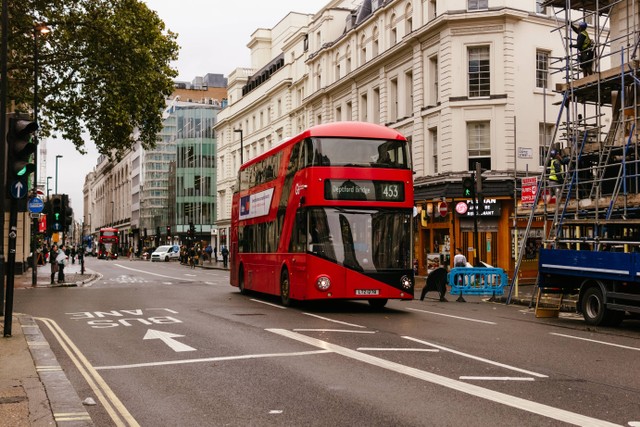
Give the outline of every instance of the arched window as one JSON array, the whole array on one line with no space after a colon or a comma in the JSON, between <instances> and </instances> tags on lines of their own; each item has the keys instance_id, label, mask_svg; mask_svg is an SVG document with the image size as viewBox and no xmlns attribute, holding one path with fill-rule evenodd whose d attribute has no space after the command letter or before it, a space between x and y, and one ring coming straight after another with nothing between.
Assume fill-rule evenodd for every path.
<instances>
[{"instance_id":1,"label":"arched window","mask_svg":"<svg viewBox=\"0 0 640 427\"><path fill-rule=\"evenodd\" d=\"M373 28L372 47L372 57L376 57L379 53L379 31L377 26Z\"/></svg>"},{"instance_id":2,"label":"arched window","mask_svg":"<svg viewBox=\"0 0 640 427\"><path fill-rule=\"evenodd\" d=\"M366 61L366 35L364 34L363 33L360 39L360 64L364 64Z\"/></svg>"},{"instance_id":3,"label":"arched window","mask_svg":"<svg viewBox=\"0 0 640 427\"><path fill-rule=\"evenodd\" d=\"M352 67L351 66L352 62L351 60L352 54L350 45L347 45L346 50L345 58L346 68L346 74L350 73L352 71Z\"/></svg>"},{"instance_id":4,"label":"arched window","mask_svg":"<svg viewBox=\"0 0 640 427\"><path fill-rule=\"evenodd\" d=\"M413 9L411 3L410 3L406 5L405 14L405 35L407 35L413 31Z\"/></svg>"},{"instance_id":5,"label":"arched window","mask_svg":"<svg viewBox=\"0 0 640 427\"><path fill-rule=\"evenodd\" d=\"M336 81L340 79L341 77L341 70L340 55L338 52L335 57L335 79Z\"/></svg>"},{"instance_id":6,"label":"arched window","mask_svg":"<svg viewBox=\"0 0 640 427\"><path fill-rule=\"evenodd\" d=\"M322 86L321 75L321 68L319 64L316 69L316 89L319 90L320 90Z\"/></svg>"},{"instance_id":7,"label":"arched window","mask_svg":"<svg viewBox=\"0 0 640 427\"><path fill-rule=\"evenodd\" d=\"M390 46L394 46L398 41L397 32L397 22L396 15L392 13L390 21Z\"/></svg>"}]
</instances>

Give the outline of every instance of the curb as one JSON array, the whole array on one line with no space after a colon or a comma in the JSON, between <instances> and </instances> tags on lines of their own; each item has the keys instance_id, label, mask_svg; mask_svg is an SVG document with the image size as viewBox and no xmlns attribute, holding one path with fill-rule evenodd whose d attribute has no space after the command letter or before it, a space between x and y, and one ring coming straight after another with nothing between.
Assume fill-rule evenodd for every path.
<instances>
[{"instance_id":1,"label":"curb","mask_svg":"<svg viewBox=\"0 0 640 427\"><path fill-rule=\"evenodd\" d=\"M90 416L83 406L80 398L70 382L33 317L26 315L20 315L20 320L25 338L37 372L45 389L56 424L64 423L65 426L81 427L86 426L94 426Z\"/></svg>"}]
</instances>

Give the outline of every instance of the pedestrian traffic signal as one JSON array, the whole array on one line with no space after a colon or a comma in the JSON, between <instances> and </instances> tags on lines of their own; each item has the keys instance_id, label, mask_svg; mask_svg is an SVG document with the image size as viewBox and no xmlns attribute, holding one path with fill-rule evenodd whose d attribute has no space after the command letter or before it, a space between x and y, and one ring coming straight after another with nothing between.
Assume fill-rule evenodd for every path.
<instances>
[{"instance_id":1,"label":"pedestrian traffic signal","mask_svg":"<svg viewBox=\"0 0 640 427\"><path fill-rule=\"evenodd\" d=\"M50 227L52 232L56 232L63 231L63 199L61 195L54 195L51 202L51 212L52 218Z\"/></svg>"},{"instance_id":2,"label":"pedestrian traffic signal","mask_svg":"<svg viewBox=\"0 0 640 427\"><path fill-rule=\"evenodd\" d=\"M463 197L468 198L473 198L475 193L475 183L473 177L465 177L462 182L463 186Z\"/></svg>"},{"instance_id":3,"label":"pedestrian traffic signal","mask_svg":"<svg viewBox=\"0 0 640 427\"><path fill-rule=\"evenodd\" d=\"M36 122L18 118L12 117L9 122L9 127L6 140L8 145L7 156L7 177L8 181L19 179L24 180L25 184L28 176L35 171L36 167L31 158L36 151L37 147L32 141L33 135L38 127Z\"/></svg>"}]
</instances>

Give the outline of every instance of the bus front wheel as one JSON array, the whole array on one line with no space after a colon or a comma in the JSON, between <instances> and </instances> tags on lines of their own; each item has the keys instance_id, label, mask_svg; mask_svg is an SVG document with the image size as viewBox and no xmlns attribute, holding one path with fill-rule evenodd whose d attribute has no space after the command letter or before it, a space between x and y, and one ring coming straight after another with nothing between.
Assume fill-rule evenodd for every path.
<instances>
[{"instance_id":1,"label":"bus front wheel","mask_svg":"<svg viewBox=\"0 0 640 427\"><path fill-rule=\"evenodd\" d=\"M388 299L369 299L368 302L371 307L378 310L384 308L388 301Z\"/></svg>"},{"instance_id":2,"label":"bus front wheel","mask_svg":"<svg viewBox=\"0 0 640 427\"><path fill-rule=\"evenodd\" d=\"M281 274L280 285L280 291L281 301L282 305L287 307L291 305L290 290L290 284L289 275L287 269L283 269Z\"/></svg>"}]
</instances>

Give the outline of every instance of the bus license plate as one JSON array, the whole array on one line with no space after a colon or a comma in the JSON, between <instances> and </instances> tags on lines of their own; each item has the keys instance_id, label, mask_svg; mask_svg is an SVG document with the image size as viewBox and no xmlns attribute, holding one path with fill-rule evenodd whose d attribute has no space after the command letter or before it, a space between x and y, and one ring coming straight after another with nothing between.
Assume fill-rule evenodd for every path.
<instances>
[{"instance_id":1,"label":"bus license plate","mask_svg":"<svg viewBox=\"0 0 640 427\"><path fill-rule=\"evenodd\" d=\"M379 290L377 289L356 289L355 292L356 295L379 295Z\"/></svg>"}]
</instances>

